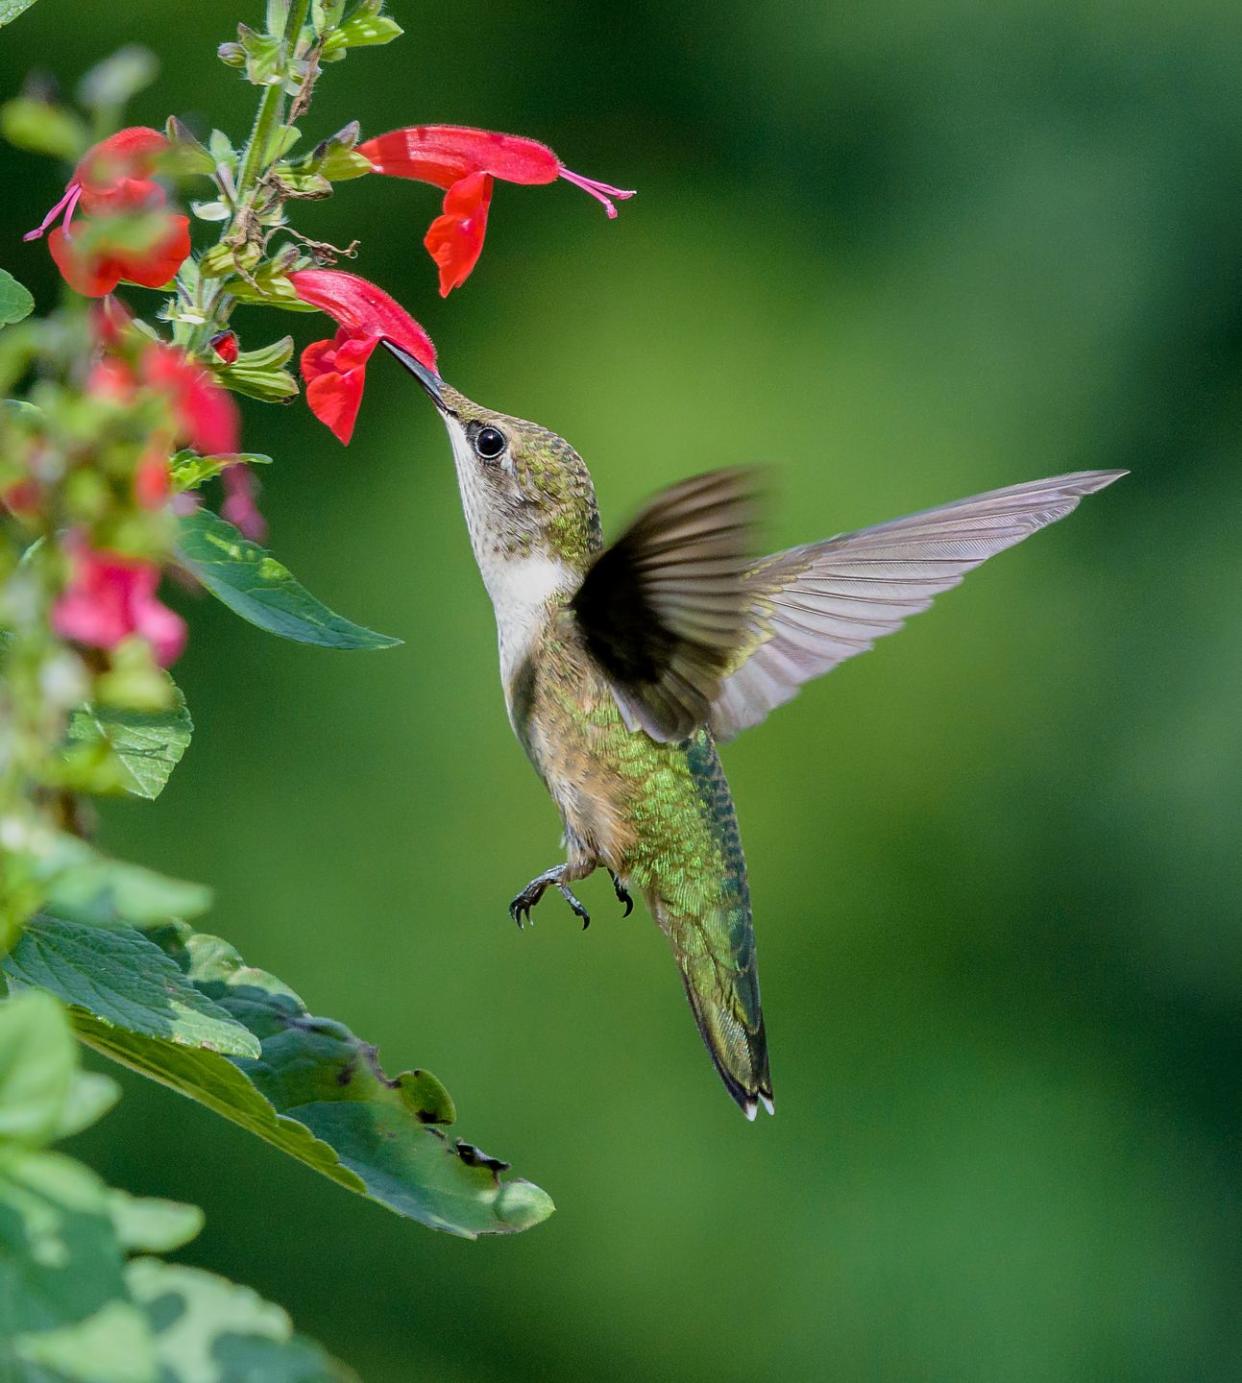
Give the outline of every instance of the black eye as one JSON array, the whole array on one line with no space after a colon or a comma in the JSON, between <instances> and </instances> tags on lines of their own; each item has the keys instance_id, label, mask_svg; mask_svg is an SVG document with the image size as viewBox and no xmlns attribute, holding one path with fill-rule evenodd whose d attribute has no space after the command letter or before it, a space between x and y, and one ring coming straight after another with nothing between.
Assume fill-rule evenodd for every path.
<instances>
[{"instance_id":1,"label":"black eye","mask_svg":"<svg viewBox=\"0 0 1242 1383\"><path fill-rule=\"evenodd\" d=\"M477 454L485 460L492 460L498 457L505 449L508 444L504 434L496 428L488 426L479 430L474 439L473 444Z\"/></svg>"}]
</instances>

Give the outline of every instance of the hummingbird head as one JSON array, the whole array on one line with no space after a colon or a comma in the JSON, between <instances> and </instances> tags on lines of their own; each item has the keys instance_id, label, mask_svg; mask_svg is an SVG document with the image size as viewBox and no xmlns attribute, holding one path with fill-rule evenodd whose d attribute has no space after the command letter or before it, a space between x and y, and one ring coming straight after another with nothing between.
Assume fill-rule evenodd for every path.
<instances>
[{"instance_id":1,"label":"hummingbird head","mask_svg":"<svg viewBox=\"0 0 1242 1383\"><path fill-rule=\"evenodd\" d=\"M584 462L574 448L558 435L536 424L485 408L465 397L399 347L386 341L385 346L418 380L440 413L450 438L462 500L474 552L490 591L495 568L510 562L540 559L562 566L578 580L602 545L602 536L593 483Z\"/></svg>"}]
</instances>

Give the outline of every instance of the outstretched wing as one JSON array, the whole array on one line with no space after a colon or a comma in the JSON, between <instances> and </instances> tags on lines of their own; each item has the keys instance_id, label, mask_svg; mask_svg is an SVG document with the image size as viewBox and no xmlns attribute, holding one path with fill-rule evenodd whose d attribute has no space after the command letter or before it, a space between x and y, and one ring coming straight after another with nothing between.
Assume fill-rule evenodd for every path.
<instances>
[{"instance_id":1,"label":"outstretched wing","mask_svg":"<svg viewBox=\"0 0 1242 1383\"><path fill-rule=\"evenodd\" d=\"M625 532L596 559L571 603L589 650L606 675L626 724L661 741L680 741L706 723L723 678L748 636L749 595L746 584L755 523L756 472L735 468L699 476L664 491L643 510Z\"/></svg>"},{"instance_id":2,"label":"outstretched wing","mask_svg":"<svg viewBox=\"0 0 1242 1383\"><path fill-rule=\"evenodd\" d=\"M1072 512L1082 497L1110 485L1126 471L1099 471L1070 474L1009 487L774 555L752 566L744 579L750 603L749 634L712 704L710 726L721 741L762 720L772 708L790 700L804 682L871 648L875 639L899 629L908 617L926 609L936 595L958 584L965 574L989 557Z\"/></svg>"}]
</instances>

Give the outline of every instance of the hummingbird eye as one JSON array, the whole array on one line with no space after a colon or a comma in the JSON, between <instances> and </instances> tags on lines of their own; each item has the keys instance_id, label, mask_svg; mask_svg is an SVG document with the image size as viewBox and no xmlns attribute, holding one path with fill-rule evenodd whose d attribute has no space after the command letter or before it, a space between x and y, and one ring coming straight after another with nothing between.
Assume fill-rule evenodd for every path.
<instances>
[{"instance_id":1,"label":"hummingbird eye","mask_svg":"<svg viewBox=\"0 0 1242 1383\"><path fill-rule=\"evenodd\" d=\"M495 427L485 426L478 431L473 440L474 449L479 457L485 460L494 460L501 455L507 445L507 440L504 434Z\"/></svg>"}]
</instances>

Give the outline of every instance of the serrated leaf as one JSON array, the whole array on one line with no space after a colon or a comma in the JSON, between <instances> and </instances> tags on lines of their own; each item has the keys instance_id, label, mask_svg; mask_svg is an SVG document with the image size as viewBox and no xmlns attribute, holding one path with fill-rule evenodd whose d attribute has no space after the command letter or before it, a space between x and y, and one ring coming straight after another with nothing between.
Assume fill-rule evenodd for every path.
<instances>
[{"instance_id":1,"label":"serrated leaf","mask_svg":"<svg viewBox=\"0 0 1242 1383\"><path fill-rule=\"evenodd\" d=\"M401 641L359 626L341 617L317 600L265 549L245 538L234 526L203 508L180 519L179 558L210 592L242 618L264 630L293 641L337 649L377 649L397 646Z\"/></svg>"},{"instance_id":2,"label":"serrated leaf","mask_svg":"<svg viewBox=\"0 0 1242 1383\"><path fill-rule=\"evenodd\" d=\"M427 1071L411 1071L389 1078L380 1066L376 1050L336 1022L311 1016L297 995L270 974L246 966L234 950L218 938L197 934L184 925L171 925L145 935L199 992L253 1034L263 1045L257 1058L232 1058L150 1037L94 1015L105 1010L114 1018L119 1005L94 970L94 1013L75 1006L70 1015L81 1039L101 1053L191 1097L339 1183L425 1225L466 1237L523 1230L547 1217L554 1207L545 1192L527 1181L500 1177L506 1164L487 1158L470 1144L449 1140L437 1126L453 1121L456 1111L444 1087ZM30 930L2 966L19 983L40 983L39 972L27 958Z\"/></svg>"},{"instance_id":3,"label":"serrated leaf","mask_svg":"<svg viewBox=\"0 0 1242 1383\"><path fill-rule=\"evenodd\" d=\"M265 1383L342 1383L354 1377L314 1343L294 1333L287 1313L250 1290L197 1268L142 1258L130 1262L125 1271L126 1284L135 1300L146 1306L158 1358L167 1378L193 1383L229 1383L233 1380L261 1380Z\"/></svg>"},{"instance_id":4,"label":"serrated leaf","mask_svg":"<svg viewBox=\"0 0 1242 1383\"><path fill-rule=\"evenodd\" d=\"M69 742L80 749L102 753L115 768L116 790L149 800L157 798L191 742L193 725L183 698L178 690L176 706L169 711L153 713L133 712L104 707L83 707L73 713L69 726Z\"/></svg>"},{"instance_id":5,"label":"serrated leaf","mask_svg":"<svg viewBox=\"0 0 1242 1383\"><path fill-rule=\"evenodd\" d=\"M14 324L24 319L34 310L34 300L29 291L9 273L5 269L0 269L0 325Z\"/></svg>"},{"instance_id":6,"label":"serrated leaf","mask_svg":"<svg viewBox=\"0 0 1242 1383\"><path fill-rule=\"evenodd\" d=\"M17 18L34 4L36 0L0 0L0 28Z\"/></svg>"},{"instance_id":7,"label":"serrated leaf","mask_svg":"<svg viewBox=\"0 0 1242 1383\"><path fill-rule=\"evenodd\" d=\"M4 972L15 987L43 989L108 1026L173 1044L252 1058L260 1055L260 1044L253 1034L200 990L156 944L134 928L100 928L41 913L28 922L19 942L3 962Z\"/></svg>"}]
</instances>

